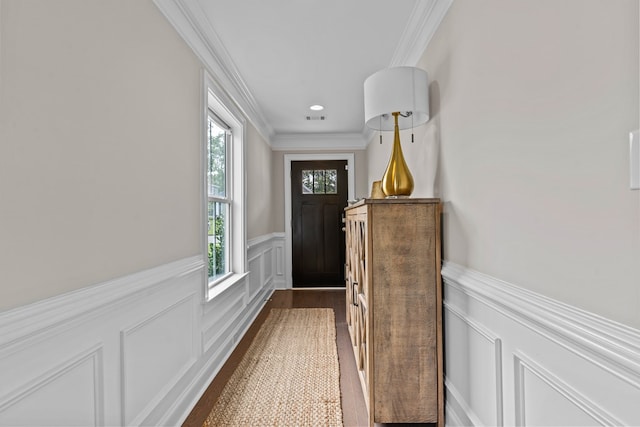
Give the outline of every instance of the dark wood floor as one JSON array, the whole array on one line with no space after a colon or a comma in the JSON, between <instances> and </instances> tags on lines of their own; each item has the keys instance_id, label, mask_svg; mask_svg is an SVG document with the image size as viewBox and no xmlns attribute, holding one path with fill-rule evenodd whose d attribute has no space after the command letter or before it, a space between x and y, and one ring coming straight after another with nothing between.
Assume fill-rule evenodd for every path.
<instances>
[{"instance_id":1,"label":"dark wood floor","mask_svg":"<svg viewBox=\"0 0 640 427\"><path fill-rule=\"evenodd\" d=\"M336 316L337 345L340 369L340 382L344 427L351 427L368 426L366 408L360 385L345 318L345 295L344 290L280 290L275 292L234 352L210 385L183 425L185 427L201 427L222 390L235 368L239 363L255 335L266 318L268 311L272 308L291 308L324 307L333 308Z\"/></svg>"}]
</instances>

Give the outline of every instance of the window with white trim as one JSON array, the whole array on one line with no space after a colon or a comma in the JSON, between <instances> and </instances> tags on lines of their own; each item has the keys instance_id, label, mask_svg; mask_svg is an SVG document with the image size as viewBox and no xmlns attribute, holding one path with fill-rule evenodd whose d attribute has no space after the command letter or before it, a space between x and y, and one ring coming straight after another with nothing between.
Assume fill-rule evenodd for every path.
<instances>
[{"instance_id":1,"label":"window with white trim","mask_svg":"<svg viewBox=\"0 0 640 427\"><path fill-rule=\"evenodd\" d=\"M246 235L244 175L244 142L245 122L241 113L236 109L234 104L211 78L205 76L205 85L207 92L205 111L205 125L203 155L204 187L204 198L203 209L206 220L203 225L204 251L207 262L206 289L207 299L213 298L223 290L237 283L246 276Z\"/></svg>"}]
</instances>

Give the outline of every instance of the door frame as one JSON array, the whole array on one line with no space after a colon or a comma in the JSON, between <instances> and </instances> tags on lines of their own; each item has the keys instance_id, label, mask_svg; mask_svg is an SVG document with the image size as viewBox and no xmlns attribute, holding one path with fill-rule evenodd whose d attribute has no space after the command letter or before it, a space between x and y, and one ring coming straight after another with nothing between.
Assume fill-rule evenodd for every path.
<instances>
[{"instance_id":1,"label":"door frame","mask_svg":"<svg viewBox=\"0 0 640 427\"><path fill-rule=\"evenodd\" d=\"M284 176L285 186L284 190L285 210L285 289L293 289L292 284L292 242L291 211L291 161L297 161L334 160L346 160L348 167L348 193L347 200L355 200L355 153L332 153L310 154L284 154Z\"/></svg>"}]
</instances>

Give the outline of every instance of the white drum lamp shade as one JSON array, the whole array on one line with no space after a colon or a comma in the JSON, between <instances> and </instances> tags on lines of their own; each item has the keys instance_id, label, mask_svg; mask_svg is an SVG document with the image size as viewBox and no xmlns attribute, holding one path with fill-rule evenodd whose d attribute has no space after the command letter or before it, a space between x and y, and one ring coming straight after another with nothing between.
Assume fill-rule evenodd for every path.
<instances>
[{"instance_id":1,"label":"white drum lamp shade","mask_svg":"<svg viewBox=\"0 0 640 427\"><path fill-rule=\"evenodd\" d=\"M429 121L428 88L428 75L426 71L413 67L400 66L383 69L373 74L364 81L364 100L365 122L368 127L377 130L394 130L394 121L391 113L400 112L398 119L399 130L414 127Z\"/></svg>"}]
</instances>

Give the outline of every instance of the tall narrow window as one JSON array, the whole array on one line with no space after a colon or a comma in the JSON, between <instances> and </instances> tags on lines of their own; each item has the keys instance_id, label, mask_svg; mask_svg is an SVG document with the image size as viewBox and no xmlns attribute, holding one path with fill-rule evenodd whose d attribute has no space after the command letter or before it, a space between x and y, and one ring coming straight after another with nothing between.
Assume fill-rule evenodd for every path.
<instances>
[{"instance_id":1,"label":"tall narrow window","mask_svg":"<svg viewBox=\"0 0 640 427\"><path fill-rule=\"evenodd\" d=\"M211 301L231 286L241 285L247 276L246 223L244 144L246 122L240 111L235 107L233 102L209 75L204 74L204 83L206 90L206 102L203 107L202 169L203 173L201 187L203 198L202 208L203 220L201 224L203 260L207 264L205 291L206 301Z\"/></svg>"},{"instance_id":2,"label":"tall narrow window","mask_svg":"<svg viewBox=\"0 0 640 427\"><path fill-rule=\"evenodd\" d=\"M210 111L208 115L207 180L208 210L208 273L210 285L219 281L231 272L230 254L231 250L231 234L232 202L229 189L229 178L231 174L229 157L231 136L230 128Z\"/></svg>"}]
</instances>

